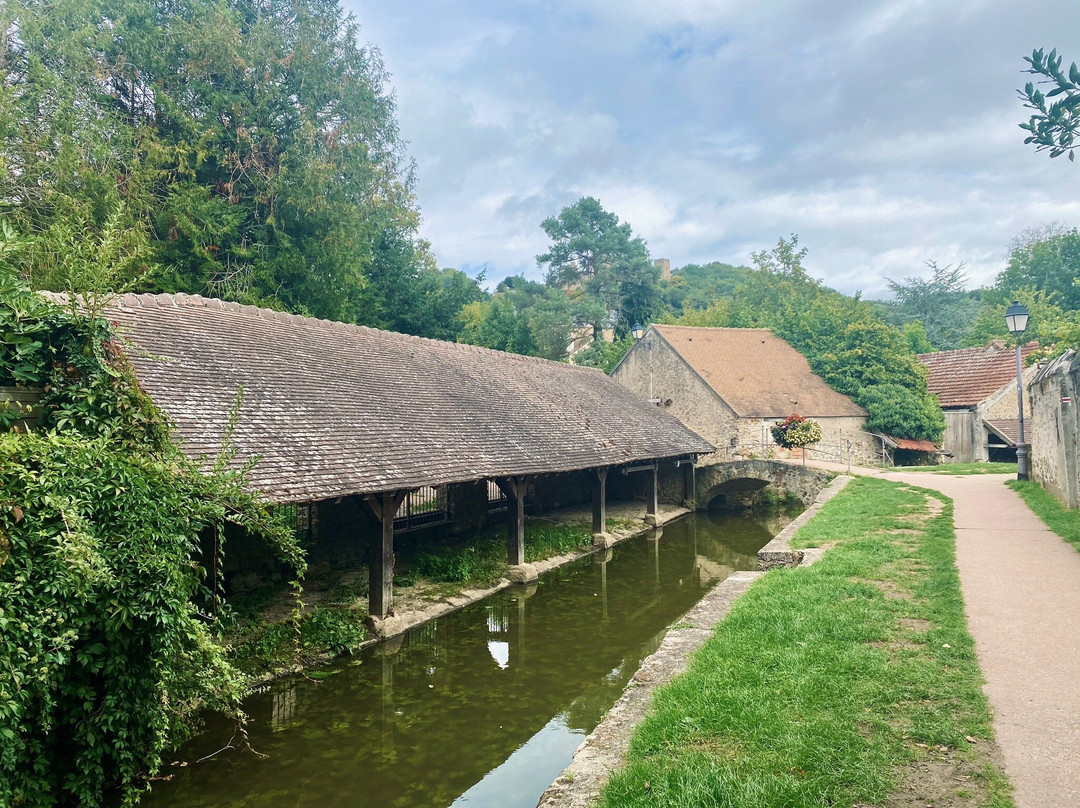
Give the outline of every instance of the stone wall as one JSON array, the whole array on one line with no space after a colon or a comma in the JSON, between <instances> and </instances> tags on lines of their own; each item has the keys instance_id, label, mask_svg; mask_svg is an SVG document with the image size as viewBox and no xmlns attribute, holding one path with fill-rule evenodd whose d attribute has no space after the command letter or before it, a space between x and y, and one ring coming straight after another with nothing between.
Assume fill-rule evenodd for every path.
<instances>
[{"instance_id":1,"label":"stone wall","mask_svg":"<svg viewBox=\"0 0 1080 808\"><path fill-rule=\"evenodd\" d=\"M1075 351L1070 351L1039 370L1030 386L1031 408L1030 412L1031 476L1069 508L1080 508L1080 410L1077 405L1080 392L1080 358Z\"/></svg>"}]
</instances>

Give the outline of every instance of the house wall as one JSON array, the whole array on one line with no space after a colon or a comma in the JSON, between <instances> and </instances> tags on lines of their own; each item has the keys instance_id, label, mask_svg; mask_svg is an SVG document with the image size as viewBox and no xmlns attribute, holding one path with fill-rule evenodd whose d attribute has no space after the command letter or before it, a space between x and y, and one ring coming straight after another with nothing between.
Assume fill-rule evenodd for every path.
<instances>
[{"instance_id":1,"label":"house wall","mask_svg":"<svg viewBox=\"0 0 1080 808\"><path fill-rule=\"evenodd\" d=\"M1031 400L1031 477L1069 508L1080 507L1080 415L1077 397L1080 393L1080 357L1073 356L1055 362L1046 374L1030 386ZM1069 403L1063 403L1062 398L1070 399Z\"/></svg>"},{"instance_id":2,"label":"house wall","mask_svg":"<svg viewBox=\"0 0 1080 808\"><path fill-rule=\"evenodd\" d=\"M614 379L644 399L659 399L658 405L717 446L719 451L699 458L700 465L754 458L783 456L788 453L773 442L769 428L782 418L739 417L685 362L675 351L654 332L647 332L611 375ZM823 417L808 413L802 413L822 424L823 438L817 459L840 460L840 444L851 440L852 463L875 462L879 455L875 438L862 432L865 419L861 417Z\"/></svg>"}]
</instances>

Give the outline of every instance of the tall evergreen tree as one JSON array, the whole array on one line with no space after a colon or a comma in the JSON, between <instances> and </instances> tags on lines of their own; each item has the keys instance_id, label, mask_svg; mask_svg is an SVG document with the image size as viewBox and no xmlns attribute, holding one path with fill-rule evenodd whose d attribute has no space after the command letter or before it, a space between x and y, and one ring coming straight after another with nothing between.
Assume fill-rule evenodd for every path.
<instances>
[{"instance_id":1,"label":"tall evergreen tree","mask_svg":"<svg viewBox=\"0 0 1080 808\"><path fill-rule=\"evenodd\" d=\"M21 269L39 287L69 287L72 275L63 260L72 237L99 237L109 222L123 237L120 253L140 256L121 272L138 289L206 293L326 317L389 327L408 327L395 297L430 286L436 274L426 243L418 238L412 170L398 133L392 95L378 51L358 44L358 25L332 0L8 0L0 13L0 200L18 229L34 238Z\"/></svg>"}]
</instances>

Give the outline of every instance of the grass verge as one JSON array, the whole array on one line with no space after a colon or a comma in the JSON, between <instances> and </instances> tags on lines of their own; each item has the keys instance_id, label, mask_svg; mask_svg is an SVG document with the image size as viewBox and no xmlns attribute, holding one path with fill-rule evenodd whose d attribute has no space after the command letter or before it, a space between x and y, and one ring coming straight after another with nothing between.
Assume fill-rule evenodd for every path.
<instances>
[{"instance_id":1,"label":"grass verge","mask_svg":"<svg viewBox=\"0 0 1080 808\"><path fill-rule=\"evenodd\" d=\"M1035 481L1010 480L1005 484L1019 493L1029 507L1046 525L1050 529L1080 552L1080 511L1068 509Z\"/></svg>"},{"instance_id":2,"label":"grass verge","mask_svg":"<svg viewBox=\"0 0 1080 808\"><path fill-rule=\"evenodd\" d=\"M692 661L687 672L657 692L650 714L633 735L628 764L613 776L601 796L602 806L786 806L924 805L1011 806L1010 787L996 767L989 712L971 636L967 633L954 557L951 502L935 493L869 477L853 482L796 536L800 546L836 544L814 567L772 571L751 588Z\"/></svg>"},{"instance_id":3,"label":"grass verge","mask_svg":"<svg viewBox=\"0 0 1080 808\"><path fill-rule=\"evenodd\" d=\"M915 472L921 472L937 474L960 475L995 474L1017 474L1017 463L1006 463L974 462L970 463L945 464L929 466L896 467L894 471Z\"/></svg>"}]
</instances>

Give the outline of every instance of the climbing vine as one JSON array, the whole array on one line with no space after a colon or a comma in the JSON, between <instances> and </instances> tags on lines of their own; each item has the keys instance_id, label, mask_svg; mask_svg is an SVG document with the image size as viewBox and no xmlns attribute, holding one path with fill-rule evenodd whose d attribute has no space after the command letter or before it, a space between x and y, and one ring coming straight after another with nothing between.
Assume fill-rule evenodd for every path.
<instances>
[{"instance_id":1,"label":"climbing vine","mask_svg":"<svg viewBox=\"0 0 1080 808\"><path fill-rule=\"evenodd\" d=\"M198 706L237 712L244 680L227 658L212 607L217 584L207 576L214 550L206 538L229 523L262 537L278 556L301 576L305 563L294 533L245 488L243 474L229 471L223 463L206 469L185 458L170 441L166 420L140 390L132 369L106 321L42 299L0 265L0 383L43 386L44 427L30 434L0 433L0 805L97 805L110 792L132 805L160 764L163 751L184 739Z\"/></svg>"}]
</instances>

